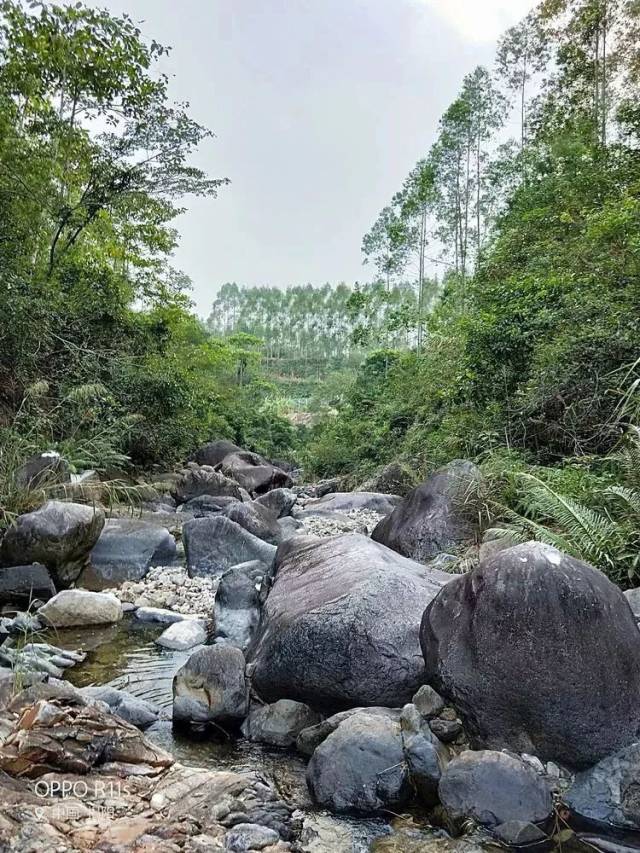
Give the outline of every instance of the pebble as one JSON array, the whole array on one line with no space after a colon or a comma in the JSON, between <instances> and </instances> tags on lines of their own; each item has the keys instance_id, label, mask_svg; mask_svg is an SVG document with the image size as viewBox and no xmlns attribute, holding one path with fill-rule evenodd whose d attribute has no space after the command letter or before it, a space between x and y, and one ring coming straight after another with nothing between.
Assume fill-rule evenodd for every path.
<instances>
[{"instance_id":1,"label":"pebble","mask_svg":"<svg viewBox=\"0 0 640 853\"><path fill-rule=\"evenodd\" d=\"M218 580L204 577L192 578L188 576L186 569L178 567L158 567L150 570L146 577L140 581L126 581L119 587L105 591L112 592L128 610L142 608L158 608L188 615L193 615L208 618L213 609Z\"/></svg>"}]
</instances>

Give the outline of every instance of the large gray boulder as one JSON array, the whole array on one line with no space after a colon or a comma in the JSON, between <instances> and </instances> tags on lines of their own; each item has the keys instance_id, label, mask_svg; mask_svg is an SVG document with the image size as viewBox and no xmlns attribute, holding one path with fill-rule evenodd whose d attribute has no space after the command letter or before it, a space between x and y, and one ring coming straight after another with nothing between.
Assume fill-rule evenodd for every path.
<instances>
[{"instance_id":1,"label":"large gray boulder","mask_svg":"<svg viewBox=\"0 0 640 853\"><path fill-rule=\"evenodd\" d=\"M491 751L466 751L449 763L441 777L438 790L440 800L451 822L455 827L467 818L491 828L509 821L544 822L551 816L553 805L552 794L545 780L521 760L501 752Z\"/></svg>"},{"instance_id":2,"label":"large gray boulder","mask_svg":"<svg viewBox=\"0 0 640 853\"><path fill-rule=\"evenodd\" d=\"M199 465L205 465L214 467L221 463L227 455L238 452L242 452L242 448L230 441L225 439L219 439L201 446L195 453L193 457L194 461Z\"/></svg>"},{"instance_id":3,"label":"large gray boulder","mask_svg":"<svg viewBox=\"0 0 640 853\"><path fill-rule=\"evenodd\" d=\"M401 705L409 701L424 679L424 668L417 636L423 608L452 576L431 570L409 560L359 534L346 534L322 540L305 537L291 539L279 546L274 581L263 608L260 626L248 654L253 666L253 685L265 701L289 698L332 710L359 705Z\"/></svg>"},{"instance_id":4,"label":"large gray boulder","mask_svg":"<svg viewBox=\"0 0 640 853\"><path fill-rule=\"evenodd\" d=\"M367 814L403 806L409 801L412 791L398 723L383 716L372 716L363 711L346 719L317 747L307 767L307 784L314 799L319 805L339 813L351 812Z\"/></svg>"},{"instance_id":5,"label":"large gray boulder","mask_svg":"<svg viewBox=\"0 0 640 853\"><path fill-rule=\"evenodd\" d=\"M51 627L57 628L111 624L120 621L122 617L122 608L119 600L115 595L108 593L93 592L79 589L67 589L58 593L42 606L38 611L38 617Z\"/></svg>"},{"instance_id":6,"label":"large gray boulder","mask_svg":"<svg viewBox=\"0 0 640 853\"><path fill-rule=\"evenodd\" d=\"M289 516L297 500L297 495L293 490L286 488L277 488L257 497L255 503L264 506L274 514L279 519Z\"/></svg>"},{"instance_id":7,"label":"large gray boulder","mask_svg":"<svg viewBox=\"0 0 640 853\"><path fill-rule=\"evenodd\" d=\"M33 455L17 468L14 475L15 485L20 489L37 489L46 486L70 482L70 469L68 464L58 451L50 450Z\"/></svg>"},{"instance_id":8,"label":"large gray boulder","mask_svg":"<svg viewBox=\"0 0 640 853\"><path fill-rule=\"evenodd\" d=\"M286 748L295 745L298 736L302 730L316 724L320 721L320 716L306 705L292 700L282 699L275 703L264 705L256 703L250 707L249 714L243 724L242 730L245 737L252 741L272 746Z\"/></svg>"},{"instance_id":9,"label":"large gray boulder","mask_svg":"<svg viewBox=\"0 0 640 853\"><path fill-rule=\"evenodd\" d=\"M220 469L224 475L236 481L240 486L248 491L253 497L277 488L289 488L293 483L291 476L286 472L272 464L257 454L246 451L240 451L228 455L223 459Z\"/></svg>"},{"instance_id":10,"label":"large gray boulder","mask_svg":"<svg viewBox=\"0 0 640 853\"><path fill-rule=\"evenodd\" d=\"M100 536L90 555L90 565L82 574L80 582L83 587L94 590L100 590L117 586L126 581L138 581L145 577L151 567L170 565L176 558L176 544L174 538L166 528L136 519L126 518L113 518L107 520Z\"/></svg>"},{"instance_id":11,"label":"large gray boulder","mask_svg":"<svg viewBox=\"0 0 640 853\"><path fill-rule=\"evenodd\" d=\"M317 747L346 720L357 714L364 714L368 716L382 716L399 724L402 709L373 706L369 707L358 707L339 712L301 730L296 740L296 749L304 755L311 756Z\"/></svg>"},{"instance_id":12,"label":"large gray boulder","mask_svg":"<svg viewBox=\"0 0 640 853\"><path fill-rule=\"evenodd\" d=\"M30 565L6 567L0 569L0 606L9 603L27 606L34 600L46 601L56 593L55 587L46 567L38 562Z\"/></svg>"},{"instance_id":13,"label":"large gray boulder","mask_svg":"<svg viewBox=\"0 0 640 853\"><path fill-rule=\"evenodd\" d=\"M228 643L244 650L249 645L259 621L260 611L260 597L259 592L262 581L267 571L265 564L259 561L249 561L232 567L222 575L216 592L214 612L216 635Z\"/></svg>"},{"instance_id":14,"label":"large gray boulder","mask_svg":"<svg viewBox=\"0 0 640 853\"><path fill-rule=\"evenodd\" d=\"M183 504L195 498L206 495L214 497L228 496L239 500L243 500L238 483L219 472L208 466L200 466L192 465L183 471L179 479L172 488L171 494L177 504Z\"/></svg>"},{"instance_id":15,"label":"large gray boulder","mask_svg":"<svg viewBox=\"0 0 640 853\"><path fill-rule=\"evenodd\" d=\"M215 645L201 648L192 654L187 662L176 674L173 681L173 722L200 725L214 723L219 726L238 726L247 715L249 702L249 691L245 676L245 658L240 650L231 646Z\"/></svg>"},{"instance_id":16,"label":"large gray boulder","mask_svg":"<svg viewBox=\"0 0 640 853\"><path fill-rule=\"evenodd\" d=\"M400 504L401 499L398 495L359 491L361 492L339 492L331 493L323 497L308 501L305 505L305 511L318 510L336 512L347 512L353 510L369 510L382 514L387 514L392 512L394 508Z\"/></svg>"},{"instance_id":17,"label":"large gray boulder","mask_svg":"<svg viewBox=\"0 0 640 853\"><path fill-rule=\"evenodd\" d=\"M268 566L272 565L276 551L276 547L251 534L238 524L223 516L214 516L209 518L193 519L185 523L182 530L188 571L191 576L219 576L231 567L243 562L258 560Z\"/></svg>"},{"instance_id":18,"label":"large gray boulder","mask_svg":"<svg viewBox=\"0 0 640 853\"><path fill-rule=\"evenodd\" d=\"M383 493L404 496L418 486L418 481L412 471L405 465L399 462L392 462L376 471L359 487L358 491Z\"/></svg>"},{"instance_id":19,"label":"large gray boulder","mask_svg":"<svg viewBox=\"0 0 640 853\"><path fill-rule=\"evenodd\" d=\"M577 775L572 785L563 797L564 803L578 816L582 819L606 829L640 831L640 803L638 799L640 788L640 743L635 743L605 758L593 767Z\"/></svg>"},{"instance_id":20,"label":"large gray boulder","mask_svg":"<svg viewBox=\"0 0 640 853\"><path fill-rule=\"evenodd\" d=\"M525 752L581 769L637 739L640 728L640 633L623 593L598 570L541 543L531 542L504 551L447 585L426 609L420 630L428 682L456 707L464 719L465 727L474 744Z\"/></svg>"},{"instance_id":21,"label":"large gray boulder","mask_svg":"<svg viewBox=\"0 0 640 853\"><path fill-rule=\"evenodd\" d=\"M242 527L250 533L266 542L275 545L279 543L282 535L278 520L271 510L255 501L245 503L235 502L224 509L222 514Z\"/></svg>"},{"instance_id":22,"label":"large gray boulder","mask_svg":"<svg viewBox=\"0 0 640 853\"><path fill-rule=\"evenodd\" d=\"M28 564L38 562L44 564L51 571L56 587L66 587L77 579L88 559L89 554L97 541L105 522L104 514L101 509L80 504L51 500L37 510L18 517L16 523L8 528L0 545L0 563L7 566Z\"/></svg>"},{"instance_id":23,"label":"large gray boulder","mask_svg":"<svg viewBox=\"0 0 640 853\"><path fill-rule=\"evenodd\" d=\"M478 488L481 481L481 472L472 462L456 460L429 477L422 485L410 492L400 505L396 508L373 529L372 538L406 556L421 562L427 562L440 553L471 544L478 535Z\"/></svg>"},{"instance_id":24,"label":"large gray boulder","mask_svg":"<svg viewBox=\"0 0 640 853\"><path fill-rule=\"evenodd\" d=\"M185 502L179 509L180 512L187 513L191 516L197 518L205 517L222 513L226 508L233 504L242 503L236 497L225 495L214 496L212 495L201 495Z\"/></svg>"}]
</instances>

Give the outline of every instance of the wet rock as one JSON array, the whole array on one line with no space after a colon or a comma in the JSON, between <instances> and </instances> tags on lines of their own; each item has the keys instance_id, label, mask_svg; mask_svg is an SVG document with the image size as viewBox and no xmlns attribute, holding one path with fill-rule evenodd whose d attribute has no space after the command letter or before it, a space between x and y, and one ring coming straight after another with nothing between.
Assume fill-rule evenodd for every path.
<instances>
[{"instance_id":1,"label":"wet rock","mask_svg":"<svg viewBox=\"0 0 640 853\"><path fill-rule=\"evenodd\" d=\"M90 555L90 565L82 574L79 582L85 589L100 590L120 584L125 581L137 581L144 577L152 566L172 564L176 556L176 544L173 537L166 528L135 519L114 518L106 521L104 528Z\"/></svg>"},{"instance_id":2,"label":"wet rock","mask_svg":"<svg viewBox=\"0 0 640 853\"><path fill-rule=\"evenodd\" d=\"M363 713L369 716L382 716L399 724L401 710L384 707L373 707L362 707L349 709L333 715L316 724L302 730L296 740L296 747L302 754L311 756L316 748L343 722L356 714Z\"/></svg>"},{"instance_id":3,"label":"wet rock","mask_svg":"<svg viewBox=\"0 0 640 853\"><path fill-rule=\"evenodd\" d=\"M244 650L249 645L259 621L260 611L260 599L259 590L267 569L264 563L256 560L234 566L222 575L216 594L214 612L216 635L225 639L228 643Z\"/></svg>"},{"instance_id":4,"label":"wet rock","mask_svg":"<svg viewBox=\"0 0 640 853\"><path fill-rule=\"evenodd\" d=\"M216 497L226 496L241 500L241 495L238 483L219 472L208 466L194 466L184 470L178 482L174 485L171 493L176 503L183 504L195 498L205 495Z\"/></svg>"},{"instance_id":5,"label":"wet rock","mask_svg":"<svg viewBox=\"0 0 640 853\"><path fill-rule=\"evenodd\" d=\"M249 561L258 560L271 567L277 548L253 535L226 517L217 516L209 518L194 519L184 524L183 533L188 572L192 576L220 576L225 571L235 565Z\"/></svg>"},{"instance_id":6,"label":"wet rock","mask_svg":"<svg viewBox=\"0 0 640 853\"><path fill-rule=\"evenodd\" d=\"M606 755L636 740L640 725L640 633L623 593L598 570L543 544L534 542L508 549L466 575L454 578L426 609L421 627L421 640L426 663L426 678L460 713L472 743L533 754L575 768L589 766Z\"/></svg>"},{"instance_id":7,"label":"wet rock","mask_svg":"<svg viewBox=\"0 0 640 853\"><path fill-rule=\"evenodd\" d=\"M363 712L347 718L317 747L307 767L307 782L314 800L320 805L338 813L351 812L367 814L404 805L410 797L411 789L402 744L399 725L384 716L371 716Z\"/></svg>"},{"instance_id":8,"label":"wet rock","mask_svg":"<svg viewBox=\"0 0 640 853\"><path fill-rule=\"evenodd\" d=\"M277 488L257 497L255 503L262 505L269 510L279 519L289 516L296 502L297 497L295 492L287 488Z\"/></svg>"},{"instance_id":9,"label":"wet rock","mask_svg":"<svg viewBox=\"0 0 640 853\"><path fill-rule=\"evenodd\" d=\"M439 785L439 798L451 822L455 827L468 818L492 829L509 821L540 823L550 818L553 806L552 795L545 781L528 766L518 759L504 753L492 751L466 751L449 763L443 772Z\"/></svg>"},{"instance_id":10,"label":"wet rock","mask_svg":"<svg viewBox=\"0 0 640 853\"><path fill-rule=\"evenodd\" d=\"M294 745L298 736L302 730L315 725L320 722L320 716L305 704L290 700L284 699L270 705L253 704L245 721L242 730L245 737L252 741L278 747L290 747Z\"/></svg>"},{"instance_id":11,"label":"wet rock","mask_svg":"<svg viewBox=\"0 0 640 853\"><path fill-rule=\"evenodd\" d=\"M590 769L578 774L563 799L565 803L575 814L592 823L608 828L640 831L640 743L635 743L613 754L606 757Z\"/></svg>"},{"instance_id":12,"label":"wet rock","mask_svg":"<svg viewBox=\"0 0 640 853\"><path fill-rule=\"evenodd\" d=\"M281 536L281 530L276 517L268 508L254 501L246 503L237 502L223 509L223 515L238 524L253 535L264 541L274 545L279 543Z\"/></svg>"},{"instance_id":13,"label":"wet rock","mask_svg":"<svg viewBox=\"0 0 640 853\"><path fill-rule=\"evenodd\" d=\"M65 669L72 667L86 659L86 653L78 650L65 650L53 645L41 642L13 645L9 642L5 642L0 648L0 659L5 665L10 666L23 677L27 674L37 673L48 677L62 678Z\"/></svg>"},{"instance_id":14,"label":"wet rock","mask_svg":"<svg viewBox=\"0 0 640 853\"><path fill-rule=\"evenodd\" d=\"M336 492L317 499L308 501L305 505L305 511L318 510L336 512L344 512L352 510L367 509L382 514L390 513L401 502L401 498L397 495L368 492Z\"/></svg>"},{"instance_id":15,"label":"wet rock","mask_svg":"<svg viewBox=\"0 0 640 853\"><path fill-rule=\"evenodd\" d=\"M278 833L267 827L256 824L244 823L240 823L227 832L224 838L224 849L233 853L245 853L252 850L261 850L269 846L276 844L280 839Z\"/></svg>"},{"instance_id":16,"label":"wet rock","mask_svg":"<svg viewBox=\"0 0 640 853\"><path fill-rule=\"evenodd\" d=\"M200 621L195 619L187 619L172 624L154 641L159 645L165 648L176 650L186 650L202 644L207 640L207 633L204 627Z\"/></svg>"},{"instance_id":17,"label":"wet rock","mask_svg":"<svg viewBox=\"0 0 640 853\"><path fill-rule=\"evenodd\" d=\"M80 689L80 693L85 697L98 700L106 703L112 713L139 729L146 729L158 720L160 713L160 709L152 703L131 694L123 690L119 690L106 685L101 686L85 687Z\"/></svg>"},{"instance_id":18,"label":"wet rock","mask_svg":"<svg viewBox=\"0 0 640 853\"><path fill-rule=\"evenodd\" d=\"M92 592L79 589L62 590L38 610L38 617L54 628L108 624L117 622L122 619L122 612L119 600L113 594L107 593Z\"/></svg>"},{"instance_id":19,"label":"wet rock","mask_svg":"<svg viewBox=\"0 0 640 853\"><path fill-rule=\"evenodd\" d=\"M440 553L472 543L478 534L477 519L477 493L481 478L480 470L471 462L456 460L429 477L422 485L410 492L398 507L377 525L372 534L373 539L384 544L402 554L418 561L427 562Z\"/></svg>"},{"instance_id":20,"label":"wet rock","mask_svg":"<svg viewBox=\"0 0 640 853\"><path fill-rule=\"evenodd\" d=\"M221 726L238 725L248 713L248 687L245 677L245 657L239 649L229 646L215 645L204 647L193 653L187 662L176 674L173 681L173 722L201 724L214 723Z\"/></svg>"},{"instance_id":21,"label":"wet rock","mask_svg":"<svg viewBox=\"0 0 640 853\"><path fill-rule=\"evenodd\" d=\"M416 707L422 716L428 719L436 717L441 713L445 706L444 700L430 685L422 685L412 699L412 702Z\"/></svg>"},{"instance_id":22,"label":"wet rock","mask_svg":"<svg viewBox=\"0 0 640 853\"><path fill-rule=\"evenodd\" d=\"M292 698L318 708L334 709L359 705L381 705L398 706L408 701L423 681L424 670L419 652L418 629L423 608L451 576L429 570L358 534L349 534L333 538L318 540L297 536L279 547L274 580L264 605L259 629L247 656L254 666L252 684L264 701Z\"/></svg>"},{"instance_id":23,"label":"wet rock","mask_svg":"<svg viewBox=\"0 0 640 853\"><path fill-rule=\"evenodd\" d=\"M214 467L221 463L227 455L242 451L242 449L232 442L225 439L220 439L208 443L200 447L195 453L193 457L194 461L199 465L205 465Z\"/></svg>"},{"instance_id":24,"label":"wet rock","mask_svg":"<svg viewBox=\"0 0 640 853\"><path fill-rule=\"evenodd\" d=\"M75 581L86 563L90 552L104 527L104 514L101 509L83 505L51 500L38 509L19 517L14 525L8 528L0 545L0 562L7 566L42 563L51 571L56 587L64 587Z\"/></svg>"},{"instance_id":25,"label":"wet rock","mask_svg":"<svg viewBox=\"0 0 640 853\"><path fill-rule=\"evenodd\" d=\"M358 488L358 491L373 492L404 496L417 486L418 482L412 471L406 466L399 462L392 462L378 470Z\"/></svg>"},{"instance_id":26,"label":"wet rock","mask_svg":"<svg viewBox=\"0 0 640 853\"><path fill-rule=\"evenodd\" d=\"M240 451L226 456L221 463L221 470L224 475L236 481L240 486L248 491L251 495L256 496L277 488L289 488L293 483L291 476L283 470L276 467L257 454L246 451Z\"/></svg>"},{"instance_id":27,"label":"wet rock","mask_svg":"<svg viewBox=\"0 0 640 853\"><path fill-rule=\"evenodd\" d=\"M36 599L45 601L55 595L56 590L48 571L45 566L39 563L29 565L0 568L0 605L8 603L27 606Z\"/></svg>"}]
</instances>

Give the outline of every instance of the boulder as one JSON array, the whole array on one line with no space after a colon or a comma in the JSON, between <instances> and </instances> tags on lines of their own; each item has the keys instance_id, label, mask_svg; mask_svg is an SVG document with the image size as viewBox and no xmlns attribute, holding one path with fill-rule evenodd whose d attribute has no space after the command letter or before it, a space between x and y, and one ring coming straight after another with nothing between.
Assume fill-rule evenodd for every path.
<instances>
[{"instance_id":1,"label":"boulder","mask_svg":"<svg viewBox=\"0 0 640 853\"><path fill-rule=\"evenodd\" d=\"M80 689L80 693L86 698L105 702L111 712L137 728L144 730L158 720L160 713L160 709L152 703L131 694L123 690L119 690L106 685L85 687Z\"/></svg>"},{"instance_id":2,"label":"boulder","mask_svg":"<svg viewBox=\"0 0 640 853\"><path fill-rule=\"evenodd\" d=\"M65 587L77 579L87 561L90 552L97 541L105 522L102 509L80 504L50 500L37 510L18 517L16 523L8 528L0 545L0 562L7 566L27 564L37 562L44 564L52 573L56 587Z\"/></svg>"},{"instance_id":3,"label":"boulder","mask_svg":"<svg viewBox=\"0 0 640 853\"><path fill-rule=\"evenodd\" d=\"M411 781L421 801L429 805L436 805L438 798L438 786L442 772L448 761L447 750L432 733L427 723L414 704L408 704L403 708L400 718L400 727L404 754Z\"/></svg>"},{"instance_id":4,"label":"boulder","mask_svg":"<svg viewBox=\"0 0 640 853\"><path fill-rule=\"evenodd\" d=\"M172 488L171 494L177 504L183 504L194 498L206 495L215 497L226 496L241 500L241 494L238 484L221 473L208 466L194 466L183 471L180 478Z\"/></svg>"},{"instance_id":5,"label":"boulder","mask_svg":"<svg viewBox=\"0 0 640 853\"><path fill-rule=\"evenodd\" d=\"M291 700L283 699L269 705L253 704L250 708L248 716L243 724L242 732L250 741L283 748L294 746L298 736L303 729L316 725L320 720L320 716L307 705Z\"/></svg>"},{"instance_id":6,"label":"boulder","mask_svg":"<svg viewBox=\"0 0 640 853\"><path fill-rule=\"evenodd\" d=\"M46 567L40 563L35 563L30 565L5 567L0 568L0 605L9 604L16 604L27 607L32 601L37 600L45 601L55 595L55 587Z\"/></svg>"},{"instance_id":7,"label":"boulder","mask_svg":"<svg viewBox=\"0 0 640 853\"><path fill-rule=\"evenodd\" d=\"M640 730L640 633L623 593L598 570L541 543L531 542L503 551L468 574L454 578L426 609L421 625L421 641L426 664L426 679L460 712L473 744L531 754L575 768L583 768L635 741Z\"/></svg>"},{"instance_id":8,"label":"boulder","mask_svg":"<svg viewBox=\"0 0 640 853\"><path fill-rule=\"evenodd\" d=\"M176 544L173 537L166 528L144 521L128 518L113 518L107 520L100 536L90 555L90 566L82 573L79 583L87 589L100 590L117 586L126 581L138 581L145 577L151 567L170 565L176 558Z\"/></svg>"},{"instance_id":9,"label":"boulder","mask_svg":"<svg viewBox=\"0 0 640 853\"><path fill-rule=\"evenodd\" d=\"M245 529L253 535L264 541L274 545L279 543L281 536L281 530L276 516L266 507L252 501L247 503L236 502L225 508L222 514Z\"/></svg>"},{"instance_id":10,"label":"boulder","mask_svg":"<svg viewBox=\"0 0 640 853\"><path fill-rule=\"evenodd\" d=\"M481 472L472 462L456 460L432 475L421 485L409 493L399 506L377 524L372 534L372 538L408 557L425 563L442 552L471 544L478 535L478 487L481 481Z\"/></svg>"},{"instance_id":11,"label":"boulder","mask_svg":"<svg viewBox=\"0 0 640 853\"><path fill-rule=\"evenodd\" d=\"M187 650L204 643L207 638L207 633L202 623L196 619L187 619L170 624L155 642L159 645L165 648L176 650Z\"/></svg>"},{"instance_id":12,"label":"boulder","mask_svg":"<svg viewBox=\"0 0 640 853\"><path fill-rule=\"evenodd\" d=\"M409 701L425 678L418 637L420 619L425 606L452 576L432 571L358 534L346 535L321 540L296 536L279 546L274 580L263 608L260 626L247 656L253 665L253 686L265 701L292 698L315 707L333 710L358 705L380 705L399 706Z\"/></svg>"},{"instance_id":13,"label":"boulder","mask_svg":"<svg viewBox=\"0 0 640 853\"><path fill-rule=\"evenodd\" d=\"M333 493L339 492L343 486L344 477L336 477L334 478L324 479L317 482L312 488L312 493L315 498L320 498Z\"/></svg>"},{"instance_id":14,"label":"boulder","mask_svg":"<svg viewBox=\"0 0 640 853\"><path fill-rule=\"evenodd\" d=\"M378 470L358 488L358 491L383 493L404 496L418 486L418 481L410 469L405 465L399 462L392 462Z\"/></svg>"},{"instance_id":15,"label":"boulder","mask_svg":"<svg viewBox=\"0 0 640 853\"><path fill-rule=\"evenodd\" d=\"M193 460L199 465L205 465L214 467L221 463L227 455L242 451L242 449L232 442L225 439L218 439L202 446L194 453Z\"/></svg>"},{"instance_id":16,"label":"boulder","mask_svg":"<svg viewBox=\"0 0 640 853\"><path fill-rule=\"evenodd\" d=\"M122 611L119 599L114 594L94 592L78 589L68 589L58 593L38 610L38 617L51 627L58 628L77 626L86 626L116 623L122 619Z\"/></svg>"},{"instance_id":17,"label":"boulder","mask_svg":"<svg viewBox=\"0 0 640 853\"><path fill-rule=\"evenodd\" d=\"M279 519L278 523L280 527L280 542L284 541L293 537L304 531L304 524L297 519L290 516L288 516L283 518Z\"/></svg>"},{"instance_id":18,"label":"boulder","mask_svg":"<svg viewBox=\"0 0 640 853\"><path fill-rule=\"evenodd\" d=\"M465 820L470 819L490 828L513 820L535 823L545 822L551 815L553 807L552 794L545 780L521 760L501 752L489 751L465 751L449 763L442 775L438 788L439 798L452 824L457 827Z\"/></svg>"},{"instance_id":19,"label":"boulder","mask_svg":"<svg viewBox=\"0 0 640 853\"><path fill-rule=\"evenodd\" d=\"M353 708L337 713L315 724L301 730L296 740L296 749L304 755L311 756L315 750L331 733L335 731L342 722L357 714L364 714L368 716L380 716L398 723L400 722L401 709L373 706Z\"/></svg>"},{"instance_id":20,"label":"boulder","mask_svg":"<svg viewBox=\"0 0 640 853\"><path fill-rule=\"evenodd\" d=\"M626 598L636 620L640 620L640 588L635 588L623 592Z\"/></svg>"},{"instance_id":21,"label":"boulder","mask_svg":"<svg viewBox=\"0 0 640 853\"><path fill-rule=\"evenodd\" d=\"M398 723L383 716L371 716L363 712L347 718L317 747L307 767L306 777L309 789L314 799L319 805L339 813L351 812L367 814L404 806L410 798L411 787Z\"/></svg>"},{"instance_id":22,"label":"boulder","mask_svg":"<svg viewBox=\"0 0 640 853\"><path fill-rule=\"evenodd\" d=\"M256 496L277 488L289 488L293 483L291 476L284 471L274 466L265 459L257 454L246 451L240 451L226 456L221 464L221 470L224 475L233 479L243 488L247 490L251 495Z\"/></svg>"},{"instance_id":23,"label":"boulder","mask_svg":"<svg viewBox=\"0 0 640 853\"><path fill-rule=\"evenodd\" d=\"M400 504L401 500L399 496L391 494L382 494L371 492L336 492L314 500L309 500L305 505L305 511L316 510L335 512L347 512L353 510L369 510L385 515L392 512L394 508Z\"/></svg>"},{"instance_id":24,"label":"boulder","mask_svg":"<svg viewBox=\"0 0 640 853\"><path fill-rule=\"evenodd\" d=\"M182 504L179 511L186 513L196 518L205 517L222 513L229 506L236 503L242 503L236 497L225 495L216 496L208 495L202 495L191 499Z\"/></svg>"},{"instance_id":25,"label":"boulder","mask_svg":"<svg viewBox=\"0 0 640 853\"><path fill-rule=\"evenodd\" d=\"M287 488L277 488L257 497L254 503L264 506L274 514L276 518L280 519L289 516L297 500L297 496L295 492Z\"/></svg>"},{"instance_id":26,"label":"boulder","mask_svg":"<svg viewBox=\"0 0 640 853\"><path fill-rule=\"evenodd\" d=\"M70 478L68 462L56 451L50 450L33 455L15 470L14 479L17 489L37 489L47 485L69 482Z\"/></svg>"},{"instance_id":27,"label":"boulder","mask_svg":"<svg viewBox=\"0 0 640 853\"><path fill-rule=\"evenodd\" d=\"M590 769L576 775L574 782L563 797L563 801L575 815L582 819L606 829L640 831L640 804L638 798L640 787L640 742L636 742L605 758Z\"/></svg>"},{"instance_id":28,"label":"boulder","mask_svg":"<svg viewBox=\"0 0 640 853\"><path fill-rule=\"evenodd\" d=\"M192 654L187 662L176 674L173 681L173 722L201 725L213 723L219 726L239 725L248 713L249 696L248 685L245 679L245 661L243 653L238 648L222 645L202 647Z\"/></svg>"},{"instance_id":29,"label":"boulder","mask_svg":"<svg viewBox=\"0 0 640 853\"><path fill-rule=\"evenodd\" d=\"M223 516L189 520L183 527L183 537L188 571L190 576L219 576L231 567L243 562L258 560L271 567L276 551L275 546L265 542L247 531L238 524Z\"/></svg>"},{"instance_id":30,"label":"boulder","mask_svg":"<svg viewBox=\"0 0 640 853\"><path fill-rule=\"evenodd\" d=\"M249 561L232 567L222 575L216 592L214 612L216 635L232 645L244 650L249 645L259 621L260 611L260 599L259 592L262 581L267 571L267 566L259 561Z\"/></svg>"}]
</instances>

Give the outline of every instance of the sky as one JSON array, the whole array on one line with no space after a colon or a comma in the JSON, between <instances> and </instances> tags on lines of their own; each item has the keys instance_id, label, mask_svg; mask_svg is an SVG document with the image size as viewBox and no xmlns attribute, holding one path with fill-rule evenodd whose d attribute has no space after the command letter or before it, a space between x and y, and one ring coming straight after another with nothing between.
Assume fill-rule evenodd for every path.
<instances>
[{"instance_id":1,"label":"sky","mask_svg":"<svg viewBox=\"0 0 640 853\"><path fill-rule=\"evenodd\" d=\"M464 76L479 64L491 64L498 35L535 5L531 0L179 0L95 0L94 5L129 14L140 24L143 34L173 48L159 68L170 76L172 98L190 103L192 116L217 134L200 148L195 161L212 176L231 179L215 199L184 199L185 212L176 223L182 239L173 264L191 277L196 311L206 317L218 288L225 282L283 287L295 284L369 280L370 268L362 266L361 239L417 160L427 152L435 137L439 117L457 94Z\"/></svg>"}]
</instances>

